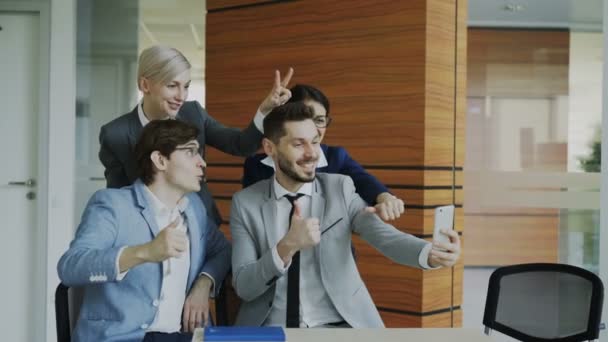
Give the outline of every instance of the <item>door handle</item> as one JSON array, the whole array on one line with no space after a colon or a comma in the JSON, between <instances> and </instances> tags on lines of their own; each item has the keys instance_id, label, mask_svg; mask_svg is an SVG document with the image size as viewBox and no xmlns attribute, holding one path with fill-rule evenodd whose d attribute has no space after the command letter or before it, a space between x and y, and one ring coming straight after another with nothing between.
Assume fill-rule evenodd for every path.
<instances>
[{"instance_id":1,"label":"door handle","mask_svg":"<svg viewBox=\"0 0 608 342\"><path fill-rule=\"evenodd\" d=\"M36 186L36 180L34 179L29 179L25 181L9 181L8 184L9 185L19 186L34 187Z\"/></svg>"}]
</instances>

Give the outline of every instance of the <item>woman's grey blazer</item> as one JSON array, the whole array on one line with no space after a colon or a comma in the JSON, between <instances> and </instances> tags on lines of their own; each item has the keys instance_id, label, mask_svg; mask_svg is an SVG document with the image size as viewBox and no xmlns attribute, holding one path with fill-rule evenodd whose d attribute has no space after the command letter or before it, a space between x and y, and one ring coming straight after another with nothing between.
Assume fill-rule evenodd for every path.
<instances>
[{"instance_id":1,"label":"woman's grey blazer","mask_svg":"<svg viewBox=\"0 0 608 342\"><path fill-rule=\"evenodd\" d=\"M123 115L102 126L99 135L100 147L99 158L105 168L104 174L106 179L108 188L118 188L132 184L138 178L136 162L134 155L134 148L143 128L138 116L138 111L136 106L131 112ZM198 141L201 147L201 155L205 158L205 145L209 145L223 152L237 156L248 156L254 154L260 146L262 134L252 122L243 130L227 127L217 121L208 114L197 101L187 101L183 105L175 118L196 126L200 131ZM213 221L219 226L222 220L219 212L206 183L202 183L199 195Z\"/></svg>"}]
</instances>

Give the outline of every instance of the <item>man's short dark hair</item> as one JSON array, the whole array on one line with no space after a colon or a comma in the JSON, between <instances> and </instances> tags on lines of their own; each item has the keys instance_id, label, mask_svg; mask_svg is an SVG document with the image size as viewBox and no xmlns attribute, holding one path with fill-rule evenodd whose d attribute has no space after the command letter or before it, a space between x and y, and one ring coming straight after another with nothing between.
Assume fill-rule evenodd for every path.
<instances>
[{"instance_id":1,"label":"man's short dark hair","mask_svg":"<svg viewBox=\"0 0 608 342\"><path fill-rule=\"evenodd\" d=\"M301 102L289 102L285 104L274 108L265 118L263 124L265 137L272 141L273 143L278 144L280 138L286 134L284 123L296 121L296 122L313 119L314 115L313 109Z\"/></svg>"},{"instance_id":2,"label":"man's short dark hair","mask_svg":"<svg viewBox=\"0 0 608 342\"><path fill-rule=\"evenodd\" d=\"M156 172L152 161L150 157L154 151L158 151L164 156L168 158L176 149L180 145L185 144L193 140L196 140L199 134L199 129L187 123L178 120L169 119L165 120L155 120L150 122L144 127L141 135L135 147L135 153L138 177L141 178L144 184L148 185L152 183Z\"/></svg>"},{"instance_id":3,"label":"man's short dark hair","mask_svg":"<svg viewBox=\"0 0 608 342\"><path fill-rule=\"evenodd\" d=\"M291 93L291 97L288 102L301 102L305 101L310 100L320 103L325 109L328 117L330 112L330 104L328 99L323 92L316 88L310 85L301 84L297 84L290 89Z\"/></svg>"}]
</instances>

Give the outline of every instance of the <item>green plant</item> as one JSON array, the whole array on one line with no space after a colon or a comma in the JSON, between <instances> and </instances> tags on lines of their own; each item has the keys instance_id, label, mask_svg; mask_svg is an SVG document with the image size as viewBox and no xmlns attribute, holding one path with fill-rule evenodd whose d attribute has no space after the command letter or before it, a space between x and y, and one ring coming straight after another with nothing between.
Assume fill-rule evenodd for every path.
<instances>
[{"instance_id":1,"label":"green plant","mask_svg":"<svg viewBox=\"0 0 608 342\"><path fill-rule=\"evenodd\" d=\"M589 156L585 157L580 157L579 160L582 169L586 172L601 172L601 138L600 140L601 135L598 129L598 133L591 143L591 152Z\"/></svg>"}]
</instances>

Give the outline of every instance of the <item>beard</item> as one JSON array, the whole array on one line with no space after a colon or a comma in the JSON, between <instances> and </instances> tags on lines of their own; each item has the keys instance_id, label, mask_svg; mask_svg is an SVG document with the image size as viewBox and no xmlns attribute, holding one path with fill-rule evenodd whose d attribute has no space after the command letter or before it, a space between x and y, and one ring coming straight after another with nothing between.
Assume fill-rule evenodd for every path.
<instances>
[{"instance_id":1,"label":"beard","mask_svg":"<svg viewBox=\"0 0 608 342\"><path fill-rule=\"evenodd\" d=\"M302 175L298 174L295 169L287 159L280 153L278 155L278 166L281 171L288 177L295 181L299 182L304 183L312 182L315 178L315 168L312 172ZM319 159L312 158L308 159L303 159L297 162L305 162L316 161Z\"/></svg>"}]
</instances>

